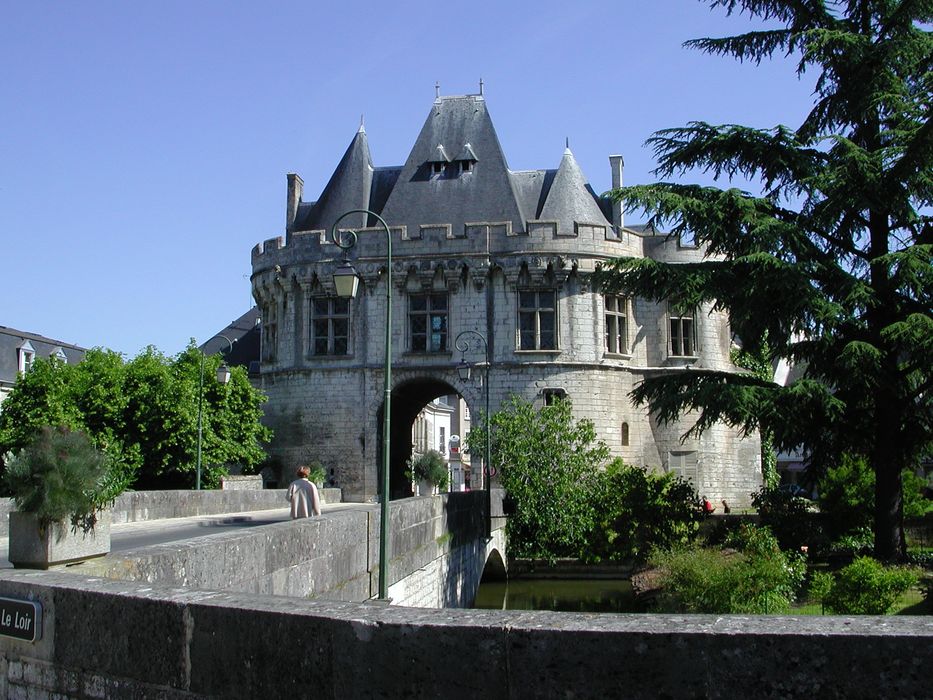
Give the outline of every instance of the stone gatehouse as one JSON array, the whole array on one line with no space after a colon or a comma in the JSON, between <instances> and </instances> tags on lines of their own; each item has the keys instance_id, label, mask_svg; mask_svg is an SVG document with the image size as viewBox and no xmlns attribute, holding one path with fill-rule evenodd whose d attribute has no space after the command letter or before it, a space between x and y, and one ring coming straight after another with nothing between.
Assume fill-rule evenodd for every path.
<instances>
[{"instance_id":1,"label":"stone gatehouse","mask_svg":"<svg viewBox=\"0 0 933 700\"><path fill-rule=\"evenodd\" d=\"M488 340L490 405L493 412L511 393L540 405L559 395L571 399L575 417L592 419L600 439L627 462L682 474L710 499L741 507L761 482L759 438L744 438L723 424L696 438L681 440L693 420L662 426L643 408L633 407L628 393L647 374L704 368L735 370L729 359L731 336L726 315L709 307L683 310L637 298L606 296L593 290L590 277L599 262L619 256L643 256L666 261L699 261L704 251L639 227L625 227L621 207L594 193L568 147L555 170L512 171L508 167L482 95L437 97L404 165L378 168L372 164L366 132L361 126L320 196L306 202L300 176L288 174L286 236L269 239L252 249L252 287L262 318L261 385L269 397L265 418L276 433L272 450L286 468L315 458L330 468L348 501L376 497L381 446L386 310L386 234L375 218L356 213L339 221L360 234L349 256L362 278L361 291L353 301L336 298L332 275L344 257L330 237L330 228L345 212L360 208L377 213L389 224L392 240L392 322L391 495L409 493L403 471L412 447L411 422L426 403L441 395L460 394L477 420L485 403L484 385L458 378L455 338L466 329L481 333ZM622 184L623 157L609 156L613 188ZM469 349L467 361L484 362L482 345Z\"/></svg>"}]
</instances>

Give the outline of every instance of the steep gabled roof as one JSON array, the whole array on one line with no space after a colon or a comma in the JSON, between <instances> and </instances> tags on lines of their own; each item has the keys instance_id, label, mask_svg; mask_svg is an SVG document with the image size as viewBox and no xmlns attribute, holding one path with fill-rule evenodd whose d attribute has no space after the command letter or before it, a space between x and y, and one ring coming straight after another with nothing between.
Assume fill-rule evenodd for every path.
<instances>
[{"instance_id":1,"label":"steep gabled roof","mask_svg":"<svg viewBox=\"0 0 933 700\"><path fill-rule=\"evenodd\" d=\"M524 229L524 224L509 175L507 164L482 96L469 96L441 97L436 100L385 204L382 215L391 226L405 225L415 232L420 224L451 223L455 232L462 231L464 222L511 221L516 230ZM440 177L433 175L430 164L435 157L437 144L443 144L447 153L462 153L467 143L478 164L470 173L461 173L459 169L449 168Z\"/></svg>"},{"instance_id":2,"label":"steep gabled roof","mask_svg":"<svg viewBox=\"0 0 933 700\"><path fill-rule=\"evenodd\" d=\"M538 218L545 220L558 220L561 232L569 233L574 231L574 221L602 224L610 226L572 153L568 146L564 152L561 162L546 197L546 200Z\"/></svg>"}]
</instances>

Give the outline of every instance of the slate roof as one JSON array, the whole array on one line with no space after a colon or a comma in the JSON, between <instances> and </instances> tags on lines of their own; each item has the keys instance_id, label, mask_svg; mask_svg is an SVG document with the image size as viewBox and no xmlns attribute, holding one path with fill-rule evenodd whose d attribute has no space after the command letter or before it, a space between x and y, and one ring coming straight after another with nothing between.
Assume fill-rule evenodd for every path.
<instances>
[{"instance_id":1,"label":"slate roof","mask_svg":"<svg viewBox=\"0 0 933 700\"><path fill-rule=\"evenodd\" d=\"M79 346L32 333L3 326L0 326L0 384L7 385L12 385L18 376L19 364L18 350L23 343L28 341L35 352L36 357L48 358L60 349L64 352L69 364L76 364L84 358L86 349Z\"/></svg>"},{"instance_id":2,"label":"slate roof","mask_svg":"<svg viewBox=\"0 0 933 700\"><path fill-rule=\"evenodd\" d=\"M250 367L250 362L258 362L260 358L260 335L259 308L255 306L221 330L213 337L200 346L201 351L208 355L222 353L228 365ZM226 336L233 344L232 350L224 339L220 335Z\"/></svg>"},{"instance_id":3,"label":"slate roof","mask_svg":"<svg viewBox=\"0 0 933 700\"><path fill-rule=\"evenodd\" d=\"M304 213L306 217L298 230L329 229L338 216L347 211L370 208L372 182L374 170L365 129L361 126L348 148L320 197L313 207L303 210L299 206L299 214ZM341 227L359 227L367 225L362 214L352 214L341 221Z\"/></svg>"},{"instance_id":4,"label":"slate roof","mask_svg":"<svg viewBox=\"0 0 933 700\"><path fill-rule=\"evenodd\" d=\"M559 231L566 233L573 233L575 221L601 224L606 226L610 225L601 211L585 178L571 151L568 146L564 152L561 162L547 195L544 206L539 216L542 220L555 220L559 222Z\"/></svg>"},{"instance_id":5,"label":"slate roof","mask_svg":"<svg viewBox=\"0 0 933 700\"><path fill-rule=\"evenodd\" d=\"M380 214L392 226L408 226L409 235L416 235L420 225L451 224L455 235L463 230L463 224L477 222L511 222L514 231L524 231L528 220L542 219L559 220L562 231L572 232L575 221L609 225L610 203L596 196L568 148L556 170L510 171L482 95L437 97L404 165L386 168L374 168L365 131L360 127L317 202L300 203L292 231L330 229L338 215L349 210L365 208ZM341 227L359 226L363 222L354 215L341 220ZM470 171L462 172L460 161L476 163ZM435 173L435 163L444 163L441 175Z\"/></svg>"}]
</instances>

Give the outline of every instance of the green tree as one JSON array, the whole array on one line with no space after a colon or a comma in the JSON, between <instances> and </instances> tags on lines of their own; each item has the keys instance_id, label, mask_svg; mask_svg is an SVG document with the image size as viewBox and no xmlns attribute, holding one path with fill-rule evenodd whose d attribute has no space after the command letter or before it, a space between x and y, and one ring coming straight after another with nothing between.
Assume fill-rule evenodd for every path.
<instances>
[{"instance_id":1,"label":"green tree","mask_svg":"<svg viewBox=\"0 0 933 700\"><path fill-rule=\"evenodd\" d=\"M719 421L748 430L772 431L777 449L808 448L816 466L830 466L846 452L867 457L875 475L875 554L886 561L905 557L901 473L930 451L933 432L933 220L929 214L933 199L933 39L926 27L933 19L933 7L928 0L714 0L710 5L767 19L779 27L729 37L696 39L687 45L712 53L758 62L777 54L797 57L797 72L816 71L814 106L797 130L781 125L768 130L698 122L658 132L649 140L659 161L658 176L669 177L699 167L718 177L740 176L761 182L763 194L669 182L625 188L613 193L631 209L646 211L656 229L670 226L674 235L692 234L710 255L697 264L671 265L644 259L622 259L605 266L595 281L606 291L621 291L690 307L705 301L729 312L732 326L752 353L767 339L773 359L786 358L803 369L801 378L784 388L750 375L700 370L651 378L635 388L634 399L650 406L663 421L694 408L700 412L693 431L699 433Z\"/></svg>"},{"instance_id":2,"label":"green tree","mask_svg":"<svg viewBox=\"0 0 933 700\"><path fill-rule=\"evenodd\" d=\"M507 531L511 550L516 556L534 558L580 557L588 550L588 538L596 525L596 514L591 493L593 480L598 470L608 460L609 450L603 443L597 442L593 425L589 420L573 421L570 401L561 400L537 410L531 404L513 395L491 419L490 429L492 434L491 457L499 472L499 481L516 503L516 512L508 518ZM486 437L481 420L472 427L468 440L469 451L482 453Z\"/></svg>"},{"instance_id":3,"label":"green tree","mask_svg":"<svg viewBox=\"0 0 933 700\"><path fill-rule=\"evenodd\" d=\"M167 488L192 487L197 459L197 423L201 353L193 343L176 358L168 358L151 346L127 363L118 353L100 349L89 350L83 362L73 366L54 361L37 360L30 372L19 379L0 414L0 454L20 451L32 442L43 426L64 426L87 433L95 446L106 453L117 471L136 488ZM216 371L223 358L213 356L204 358L202 462L204 483L214 486L232 463L252 467L264 459L262 444L270 439L270 431L260 423L263 396L251 387L244 368L232 368L230 382L223 386L216 381Z\"/></svg>"},{"instance_id":4,"label":"green tree","mask_svg":"<svg viewBox=\"0 0 933 700\"><path fill-rule=\"evenodd\" d=\"M19 377L11 393L4 402L0 414L0 456L10 452L18 452L31 444L42 426L65 426L77 430L82 424L81 417L72 400L71 386L75 368L55 359L36 358L29 372Z\"/></svg>"},{"instance_id":5,"label":"green tree","mask_svg":"<svg viewBox=\"0 0 933 700\"><path fill-rule=\"evenodd\" d=\"M617 457L602 471L595 476L592 497L596 515L596 526L593 533L587 537L587 547L583 558L595 560L605 559L644 562L655 549L666 550L689 544L698 534L701 515L701 502L691 483L671 473L653 473L646 468L627 465Z\"/></svg>"}]
</instances>

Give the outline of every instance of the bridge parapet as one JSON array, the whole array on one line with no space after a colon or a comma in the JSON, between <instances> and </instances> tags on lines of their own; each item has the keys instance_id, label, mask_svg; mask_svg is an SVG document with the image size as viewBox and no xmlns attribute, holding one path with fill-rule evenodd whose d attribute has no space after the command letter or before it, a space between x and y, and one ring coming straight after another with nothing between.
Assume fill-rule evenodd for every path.
<instances>
[{"instance_id":1,"label":"bridge parapet","mask_svg":"<svg viewBox=\"0 0 933 700\"><path fill-rule=\"evenodd\" d=\"M283 697L434 697L456 698L573 697L577 698L734 697L929 697L929 669L933 663L933 623L924 617L841 617L671 616L471 610L430 610L369 604L302 600L241 593L201 591L83 577L61 572L0 571L0 596L38 601L43 609L42 637L34 644L0 637L0 694L4 697L161 697L173 699Z\"/></svg>"},{"instance_id":2,"label":"bridge parapet","mask_svg":"<svg viewBox=\"0 0 933 700\"><path fill-rule=\"evenodd\" d=\"M378 595L379 506L356 504L350 509L326 513L321 517L270 524L259 527L162 544L114 554L71 567L72 572L108 578L198 588L360 602ZM505 540L501 530L492 541L486 541L483 518L484 492L476 491L398 500L390 503L390 594L397 604L437 607L471 605L488 556L496 549L505 561Z\"/></svg>"}]
</instances>

